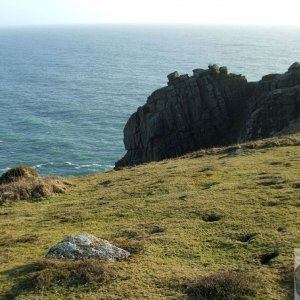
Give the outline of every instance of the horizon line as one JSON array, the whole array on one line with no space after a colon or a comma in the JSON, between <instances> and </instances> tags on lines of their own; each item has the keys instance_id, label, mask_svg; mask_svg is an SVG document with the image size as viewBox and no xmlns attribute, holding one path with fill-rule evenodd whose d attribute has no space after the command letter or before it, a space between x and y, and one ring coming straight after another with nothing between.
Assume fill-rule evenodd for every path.
<instances>
[{"instance_id":1,"label":"horizon line","mask_svg":"<svg viewBox=\"0 0 300 300\"><path fill-rule=\"evenodd\" d=\"M63 27L93 26L193 26L197 27L202 26L209 26L213 27L213 26L236 27L243 27L276 28L287 28L300 29L300 24L271 24L237 23L192 23L185 22L187 23L181 22L176 23L174 22L161 22L163 23L155 22L157 23L151 22L108 22L100 22L90 23L84 22L82 23L64 23L26 24L14 24L0 25L0 29L7 28L21 28L44 27L60 27L65 26Z\"/></svg>"}]
</instances>

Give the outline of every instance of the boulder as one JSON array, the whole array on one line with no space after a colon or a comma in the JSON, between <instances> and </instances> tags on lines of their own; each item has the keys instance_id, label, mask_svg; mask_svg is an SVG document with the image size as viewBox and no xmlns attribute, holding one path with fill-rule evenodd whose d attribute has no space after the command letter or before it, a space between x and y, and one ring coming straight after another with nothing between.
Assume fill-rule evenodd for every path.
<instances>
[{"instance_id":1,"label":"boulder","mask_svg":"<svg viewBox=\"0 0 300 300\"><path fill-rule=\"evenodd\" d=\"M228 74L228 70L226 66L222 66L221 68L220 66L219 72L220 70L220 74L227 75Z\"/></svg>"},{"instance_id":2,"label":"boulder","mask_svg":"<svg viewBox=\"0 0 300 300\"><path fill-rule=\"evenodd\" d=\"M68 236L62 241L52 247L47 254L45 258L71 259L86 259L90 258L107 260L112 261L123 260L127 259L130 255L130 253L109 243L107 240L100 239L90 234L81 234L76 236Z\"/></svg>"},{"instance_id":3,"label":"boulder","mask_svg":"<svg viewBox=\"0 0 300 300\"><path fill-rule=\"evenodd\" d=\"M170 73L167 77L169 81L170 82L171 82L177 78L181 77L180 76L179 72L177 71Z\"/></svg>"}]
</instances>

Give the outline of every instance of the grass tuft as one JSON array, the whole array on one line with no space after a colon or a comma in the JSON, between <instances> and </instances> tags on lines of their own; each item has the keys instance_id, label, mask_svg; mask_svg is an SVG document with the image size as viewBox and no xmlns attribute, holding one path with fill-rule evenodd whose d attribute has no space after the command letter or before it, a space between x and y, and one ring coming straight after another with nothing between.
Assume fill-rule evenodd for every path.
<instances>
[{"instance_id":1,"label":"grass tuft","mask_svg":"<svg viewBox=\"0 0 300 300\"><path fill-rule=\"evenodd\" d=\"M257 292L257 285L253 276L251 276L245 273L238 272L232 271L234 272L218 272L208 276L200 278L191 283L187 285L187 292L190 298L196 300L215 300L219 299L226 300L238 300L251 299L251 297L255 296Z\"/></svg>"},{"instance_id":2,"label":"grass tuft","mask_svg":"<svg viewBox=\"0 0 300 300\"><path fill-rule=\"evenodd\" d=\"M11 290L6 293L5 299L15 299L20 295L32 291L36 293L43 293L52 290L57 290L57 288L73 288L86 286L90 289L100 287L98 286L109 282L113 277L113 273L111 268L109 268L108 264L102 261L96 260L80 260L76 261L72 260L58 260L50 259L48 260L44 259L25 266L15 271L21 279L17 283Z\"/></svg>"},{"instance_id":3,"label":"grass tuft","mask_svg":"<svg viewBox=\"0 0 300 300\"><path fill-rule=\"evenodd\" d=\"M27 178L38 177L39 175L36 170L29 167L25 165L21 164L14 168L8 170L8 171L1 175L0 180L0 184L5 184L15 182L23 178Z\"/></svg>"},{"instance_id":4,"label":"grass tuft","mask_svg":"<svg viewBox=\"0 0 300 300\"><path fill-rule=\"evenodd\" d=\"M56 177L25 177L15 181L0 185L0 205L6 202L10 202L24 200L46 198L56 193L64 193L69 189L72 184L66 180Z\"/></svg>"},{"instance_id":5,"label":"grass tuft","mask_svg":"<svg viewBox=\"0 0 300 300\"><path fill-rule=\"evenodd\" d=\"M69 287L73 286L88 285L90 286L95 285L102 284L109 281L111 278L111 271L105 263L101 261L97 260L84 260L72 261L64 260L66 261L56 260L42 260L33 264L33 265L37 271L31 278L32 284L37 290L44 290L50 288L55 285L61 285Z\"/></svg>"}]
</instances>

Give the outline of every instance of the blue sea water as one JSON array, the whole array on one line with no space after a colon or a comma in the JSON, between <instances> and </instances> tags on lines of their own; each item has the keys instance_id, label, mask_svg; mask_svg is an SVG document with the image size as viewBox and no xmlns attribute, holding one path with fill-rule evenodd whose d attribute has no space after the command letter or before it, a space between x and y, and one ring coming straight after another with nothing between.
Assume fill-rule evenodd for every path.
<instances>
[{"instance_id":1,"label":"blue sea water","mask_svg":"<svg viewBox=\"0 0 300 300\"><path fill-rule=\"evenodd\" d=\"M128 118L139 106L143 105L150 93L166 84L166 75L175 70L190 74L193 68L206 67L210 62L228 66L230 72L242 73L250 80L257 80L267 73L285 72L292 63L300 60L300 29L282 28L253 28L189 26L98 26L4 28L0 29L0 173L19 163L24 163L36 168L41 174L70 175L80 175L107 170L125 153L123 143L123 128Z\"/></svg>"}]
</instances>

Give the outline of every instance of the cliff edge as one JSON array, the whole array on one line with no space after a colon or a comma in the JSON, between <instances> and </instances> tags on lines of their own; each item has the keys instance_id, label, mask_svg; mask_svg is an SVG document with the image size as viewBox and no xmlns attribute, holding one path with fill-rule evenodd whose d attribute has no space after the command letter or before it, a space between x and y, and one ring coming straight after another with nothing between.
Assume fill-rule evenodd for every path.
<instances>
[{"instance_id":1,"label":"cliff edge","mask_svg":"<svg viewBox=\"0 0 300 300\"><path fill-rule=\"evenodd\" d=\"M264 76L257 82L248 82L244 76L228 73L227 68L216 65L210 65L208 69L193 69L193 76L185 75L180 75L177 71L168 75L168 86L156 90L148 99L145 105L139 108L129 119L124 129L124 142L127 152L125 156L116 163L116 168L133 165L175 157L198 149L224 145L273 136L300 118L300 63L294 63L285 74L272 74Z\"/></svg>"}]
</instances>

